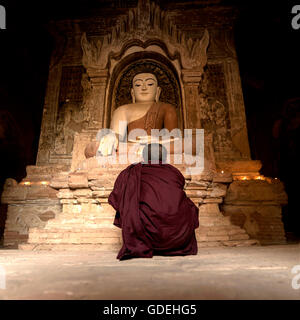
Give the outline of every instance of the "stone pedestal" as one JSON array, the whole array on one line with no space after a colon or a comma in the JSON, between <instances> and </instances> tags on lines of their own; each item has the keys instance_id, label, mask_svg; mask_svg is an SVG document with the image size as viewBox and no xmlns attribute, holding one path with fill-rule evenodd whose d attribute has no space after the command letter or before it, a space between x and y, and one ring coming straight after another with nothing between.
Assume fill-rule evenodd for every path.
<instances>
[{"instance_id":1,"label":"stone pedestal","mask_svg":"<svg viewBox=\"0 0 300 320\"><path fill-rule=\"evenodd\" d=\"M113 225L115 211L107 202L115 180L117 176L128 165L112 164L106 164L104 168L100 167L96 158L92 158L85 161L83 167L73 172L65 171L55 173L53 168L35 168L37 174L28 175L26 179L19 184L6 184L2 200L8 204L8 214L4 242L7 246L30 250L38 249L57 250L77 249L108 250L119 250L122 243L121 230ZM175 165L184 175L186 182L185 191L188 197L200 208L199 215L200 228L196 232L199 247L208 246L221 246L251 245L259 243L254 239L250 239L245 230L231 223L229 217L224 217L219 207L226 195L227 186L232 180L232 176L228 174L222 174L207 170L198 175L191 175L186 165ZM26 227L17 219L23 215ZM30 219L34 212L36 219ZM48 180L44 181L46 171ZM25 185L30 180L31 185Z\"/></svg>"},{"instance_id":2,"label":"stone pedestal","mask_svg":"<svg viewBox=\"0 0 300 320\"><path fill-rule=\"evenodd\" d=\"M282 220L282 206L287 204L287 196L284 190L283 184L278 180L274 179L268 181L262 179L248 180L237 180L230 184L227 194L224 200L224 205L222 206L225 216L227 216L234 225L241 227L246 230L251 237L259 240L261 244L282 244L286 243L284 228Z\"/></svg>"}]
</instances>

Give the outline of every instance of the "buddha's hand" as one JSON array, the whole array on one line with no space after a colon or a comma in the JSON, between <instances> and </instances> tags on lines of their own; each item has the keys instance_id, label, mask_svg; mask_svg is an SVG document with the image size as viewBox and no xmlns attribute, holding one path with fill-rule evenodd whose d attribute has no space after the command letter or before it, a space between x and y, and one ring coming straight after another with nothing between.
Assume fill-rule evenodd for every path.
<instances>
[{"instance_id":1,"label":"buddha's hand","mask_svg":"<svg viewBox=\"0 0 300 320\"><path fill-rule=\"evenodd\" d=\"M118 140L115 134L113 133L109 133L101 138L98 150L98 152L100 152L102 156L107 156L112 154L113 152L113 150L117 150L118 146Z\"/></svg>"},{"instance_id":2,"label":"buddha's hand","mask_svg":"<svg viewBox=\"0 0 300 320\"><path fill-rule=\"evenodd\" d=\"M145 147L144 145L140 145L136 151L136 155L138 156L142 156L143 152L143 151Z\"/></svg>"}]
</instances>

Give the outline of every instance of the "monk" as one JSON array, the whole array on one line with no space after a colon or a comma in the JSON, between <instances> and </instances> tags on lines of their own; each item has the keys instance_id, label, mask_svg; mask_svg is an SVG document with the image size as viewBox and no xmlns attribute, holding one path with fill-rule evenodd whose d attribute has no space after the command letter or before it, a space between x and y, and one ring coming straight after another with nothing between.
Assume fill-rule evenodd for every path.
<instances>
[{"instance_id":1,"label":"monk","mask_svg":"<svg viewBox=\"0 0 300 320\"><path fill-rule=\"evenodd\" d=\"M160 144L149 144L143 150L143 157L144 161L136 164L132 164L120 173L115 182L113 190L110 195L108 201L116 211L114 223L117 227L122 228L123 245L116 259L124 260L131 258L150 258L154 255L174 256L177 255L197 255L197 242L195 236L195 229L199 226L198 217L198 209L194 203L188 198L183 190L185 182L183 175L176 168L169 164L165 163L166 159L166 149Z\"/></svg>"}]
</instances>

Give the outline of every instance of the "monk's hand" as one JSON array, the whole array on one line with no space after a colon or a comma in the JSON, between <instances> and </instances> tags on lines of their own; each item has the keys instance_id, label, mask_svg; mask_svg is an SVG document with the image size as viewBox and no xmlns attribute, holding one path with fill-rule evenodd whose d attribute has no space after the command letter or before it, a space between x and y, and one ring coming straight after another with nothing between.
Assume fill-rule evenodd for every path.
<instances>
[{"instance_id":1,"label":"monk's hand","mask_svg":"<svg viewBox=\"0 0 300 320\"><path fill-rule=\"evenodd\" d=\"M100 143L98 150L102 155L103 156L107 156L112 154L113 152L113 150L117 150L118 144L118 140L115 134L113 133L109 133L101 138Z\"/></svg>"}]
</instances>

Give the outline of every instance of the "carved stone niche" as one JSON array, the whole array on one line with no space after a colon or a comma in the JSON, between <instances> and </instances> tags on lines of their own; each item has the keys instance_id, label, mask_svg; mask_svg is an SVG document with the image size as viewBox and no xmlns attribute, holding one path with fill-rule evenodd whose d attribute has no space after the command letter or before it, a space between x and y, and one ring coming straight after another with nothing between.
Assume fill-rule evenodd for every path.
<instances>
[{"instance_id":1,"label":"carved stone niche","mask_svg":"<svg viewBox=\"0 0 300 320\"><path fill-rule=\"evenodd\" d=\"M129 89L132 87L132 81L135 74L146 71L155 74L158 80L158 83L162 90L160 97L160 101L169 103L176 107L179 123L179 127L182 131L184 127L183 120L183 115L182 96L180 79L176 70L170 61L162 55L155 52L142 52L144 51L131 54L122 60L114 69L110 81L108 92L108 96L105 121L105 126L109 127L112 115L115 109L122 105L127 104L132 102L131 94Z\"/></svg>"}]
</instances>

